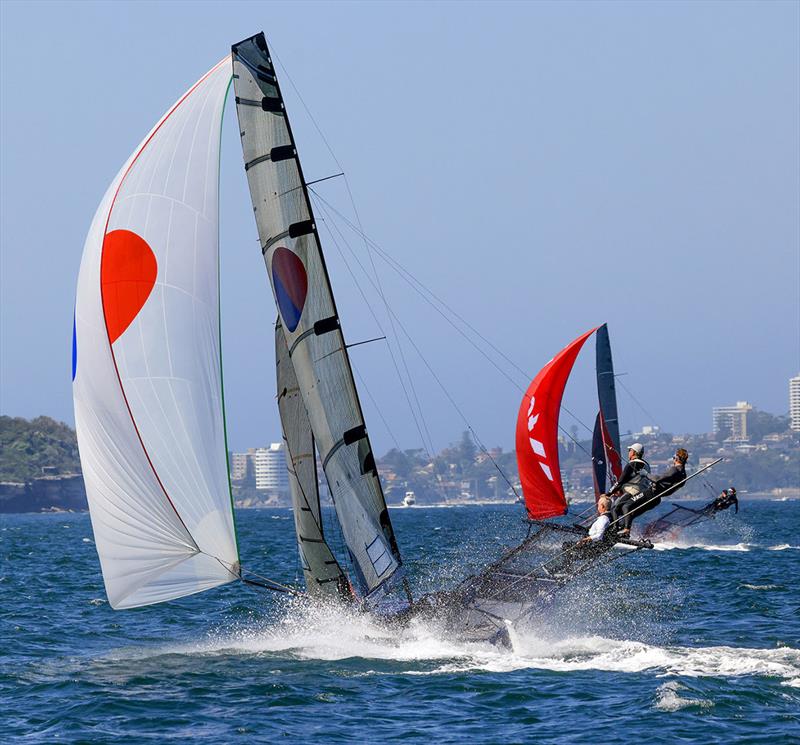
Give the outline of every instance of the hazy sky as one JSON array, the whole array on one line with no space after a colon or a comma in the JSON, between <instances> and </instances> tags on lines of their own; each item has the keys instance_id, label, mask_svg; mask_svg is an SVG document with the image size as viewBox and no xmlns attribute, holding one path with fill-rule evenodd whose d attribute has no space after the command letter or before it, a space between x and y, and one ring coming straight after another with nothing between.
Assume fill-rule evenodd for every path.
<instances>
[{"instance_id":1,"label":"hazy sky","mask_svg":"<svg viewBox=\"0 0 800 745\"><path fill-rule=\"evenodd\" d=\"M70 365L73 294L85 235L103 192L129 154L168 107L239 39L263 29L274 48L307 179L322 178L340 170L286 76L287 71L345 172L366 234L531 376L578 333L608 320L618 373L648 413L620 390L622 430L653 423L675 432L710 430L711 407L745 399L774 414L788 411L788 378L800 371L800 10L799 3L211 3L24 3L3 1L2 12L2 413L30 417L43 413L73 423ZM272 332L275 309L257 241L231 101L224 129L221 217L223 348L230 445L236 450L278 439ZM487 445L511 446L521 392L468 344L373 252L388 302L450 395ZM365 245L328 216L321 232L348 343L393 333L384 307L358 265L371 266ZM422 444L385 341L352 349L368 423L377 451ZM457 438L465 423L395 323L431 442L436 450ZM592 345L583 353L567 392L567 407L588 424L596 412ZM353 210L341 178L318 185L319 194L354 222ZM381 327L363 303L359 287L367 294ZM520 387L527 379L499 360Z\"/></svg>"}]
</instances>

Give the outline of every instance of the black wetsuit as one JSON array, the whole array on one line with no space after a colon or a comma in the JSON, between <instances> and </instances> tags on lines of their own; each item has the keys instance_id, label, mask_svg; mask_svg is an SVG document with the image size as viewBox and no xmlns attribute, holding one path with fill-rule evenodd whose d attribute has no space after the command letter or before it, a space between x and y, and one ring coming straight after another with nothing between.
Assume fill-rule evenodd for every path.
<instances>
[{"instance_id":1,"label":"black wetsuit","mask_svg":"<svg viewBox=\"0 0 800 745\"><path fill-rule=\"evenodd\" d=\"M672 465L663 475L651 477L652 484L648 489L638 496L624 495L616 502L614 507L615 519L621 518L622 528L630 530L633 519L638 516L657 507L661 502L661 498L677 491L686 478L685 466L681 464L680 466Z\"/></svg>"},{"instance_id":2,"label":"black wetsuit","mask_svg":"<svg viewBox=\"0 0 800 745\"><path fill-rule=\"evenodd\" d=\"M738 497L734 494L729 494L719 497L710 505L711 509L711 513L714 513L725 510L732 506L735 506L735 513L738 513Z\"/></svg>"}]
</instances>

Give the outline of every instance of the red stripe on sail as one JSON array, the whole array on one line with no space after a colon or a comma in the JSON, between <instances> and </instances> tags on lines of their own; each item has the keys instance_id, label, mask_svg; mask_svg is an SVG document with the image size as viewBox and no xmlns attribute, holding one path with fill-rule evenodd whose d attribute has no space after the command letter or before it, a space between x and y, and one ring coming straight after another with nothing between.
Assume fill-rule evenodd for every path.
<instances>
[{"instance_id":1,"label":"red stripe on sail","mask_svg":"<svg viewBox=\"0 0 800 745\"><path fill-rule=\"evenodd\" d=\"M593 328L575 340L560 352L539 372L530 385L523 398L518 416L516 432L516 450L519 473L527 510L532 519L545 519L566 513L567 507L559 468L558 447L558 424L560 408L566 383L579 352L585 342L597 329Z\"/></svg>"},{"instance_id":2,"label":"red stripe on sail","mask_svg":"<svg viewBox=\"0 0 800 745\"><path fill-rule=\"evenodd\" d=\"M601 412L599 415L600 419L602 436L606 457L606 461L613 475L615 481L619 480L622 470L621 459L620 455L615 448L604 417Z\"/></svg>"}]
</instances>

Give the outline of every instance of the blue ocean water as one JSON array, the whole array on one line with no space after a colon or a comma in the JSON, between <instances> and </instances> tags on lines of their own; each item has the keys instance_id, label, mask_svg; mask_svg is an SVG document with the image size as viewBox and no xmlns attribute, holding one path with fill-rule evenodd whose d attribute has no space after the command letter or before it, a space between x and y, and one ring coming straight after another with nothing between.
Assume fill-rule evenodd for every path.
<instances>
[{"instance_id":1,"label":"blue ocean water","mask_svg":"<svg viewBox=\"0 0 800 745\"><path fill-rule=\"evenodd\" d=\"M403 740L410 743L519 742L704 742L772 743L800 742L800 502L745 502L738 516L728 513L674 542L617 562L583 581L515 638L513 650L462 643L433 627L417 625L400 637L356 614L311 609L239 583L168 604L129 611L112 611L106 602L88 514L5 515L0 518L2 645L0 672L1 740L17 742L158 742L181 738L201 743L300 741L337 742ZM415 590L450 584L523 536L519 509L509 506L393 509L392 516ZM298 569L289 510L253 510L238 512L242 559L247 567L276 579L293 580Z\"/></svg>"}]
</instances>

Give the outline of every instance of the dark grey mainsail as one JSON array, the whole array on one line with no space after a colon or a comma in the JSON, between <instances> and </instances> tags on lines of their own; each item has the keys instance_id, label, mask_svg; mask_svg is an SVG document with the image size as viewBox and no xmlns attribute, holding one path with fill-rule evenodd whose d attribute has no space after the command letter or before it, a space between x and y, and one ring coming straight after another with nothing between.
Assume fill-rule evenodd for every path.
<instances>
[{"instance_id":1,"label":"dark grey mainsail","mask_svg":"<svg viewBox=\"0 0 800 745\"><path fill-rule=\"evenodd\" d=\"M346 596L348 592L348 581L324 537L318 483L314 440L280 321L277 321L275 332L277 398L282 426L298 547L308 593L314 596Z\"/></svg>"},{"instance_id":2,"label":"dark grey mainsail","mask_svg":"<svg viewBox=\"0 0 800 745\"><path fill-rule=\"evenodd\" d=\"M613 465L615 455L618 463L620 459L620 441L615 380L609 334L606 323L597 329L596 336L596 363L597 385L600 410L608 437L605 443L606 450L613 450L613 457L611 452L608 453L608 462Z\"/></svg>"},{"instance_id":3,"label":"dark grey mainsail","mask_svg":"<svg viewBox=\"0 0 800 745\"><path fill-rule=\"evenodd\" d=\"M369 594L393 575L401 562L362 413L306 187L281 93L263 33L233 45L234 88L245 164L262 251L282 322L286 343L342 531L361 589Z\"/></svg>"}]
</instances>

